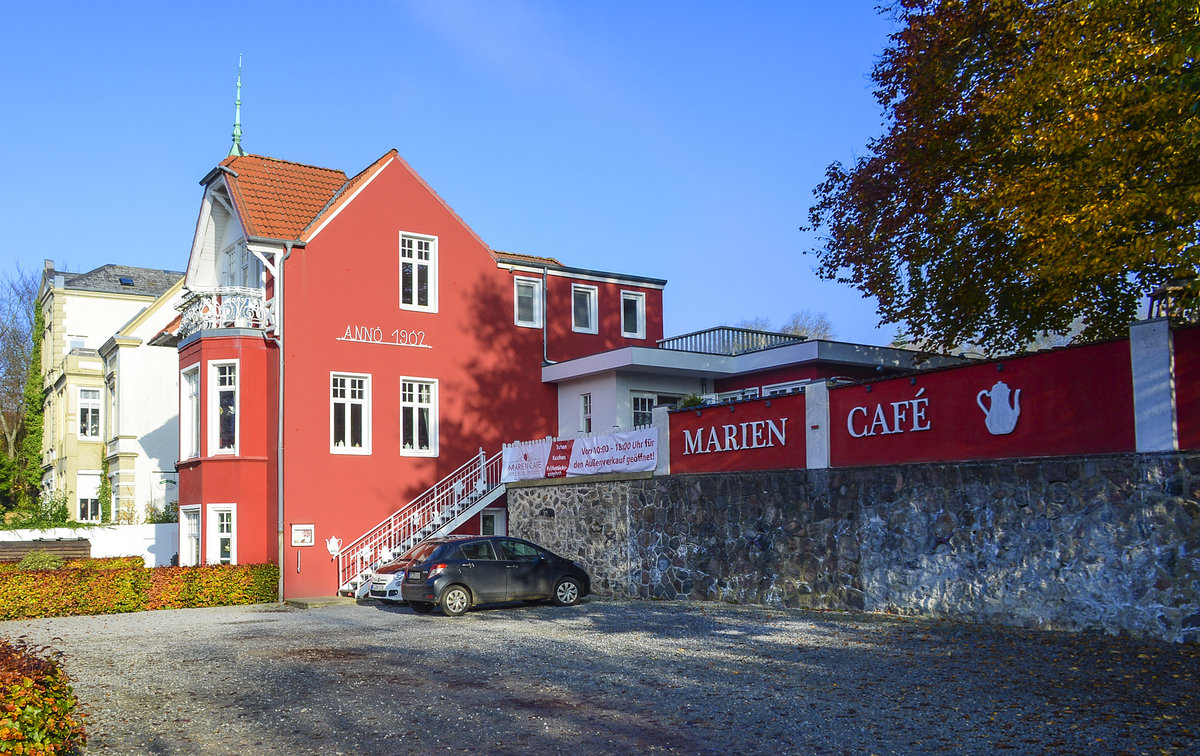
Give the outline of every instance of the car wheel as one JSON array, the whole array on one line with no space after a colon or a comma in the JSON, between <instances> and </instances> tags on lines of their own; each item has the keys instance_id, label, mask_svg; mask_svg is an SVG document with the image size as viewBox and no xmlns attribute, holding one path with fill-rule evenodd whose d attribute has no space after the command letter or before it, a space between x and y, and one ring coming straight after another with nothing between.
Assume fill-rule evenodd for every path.
<instances>
[{"instance_id":1,"label":"car wheel","mask_svg":"<svg viewBox=\"0 0 1200 756\"><path fill-rule=\"evenodd\" d=\"M556 604L560 606L569 606L577 604L581 596L581 590L578 582L575 578L567 577L559 581L554 592L553 599Z\"/></svg>"},{"instance_id":2,"label":"car wheel","mask_svg":"<svg viewBox=\"0 0 1200 756\"><path fill-rule=\"evenodd\" d=\"M470 595L465 587L457 585L449 587L442 595L441 600L441 606L444 614L448 616L459 616L466 612L470 605Z\"/></svg>"},{"instance_id":3,"label":"car wheel","mask_svg":"<svg viewBox=\"0 0 1200 756\"><path fill-rule=\"evenodd\" d=\"M434 610L434 604L427 602L409 602L409 605L416 614L428 614Z\"/></svg>"}]
</instances>

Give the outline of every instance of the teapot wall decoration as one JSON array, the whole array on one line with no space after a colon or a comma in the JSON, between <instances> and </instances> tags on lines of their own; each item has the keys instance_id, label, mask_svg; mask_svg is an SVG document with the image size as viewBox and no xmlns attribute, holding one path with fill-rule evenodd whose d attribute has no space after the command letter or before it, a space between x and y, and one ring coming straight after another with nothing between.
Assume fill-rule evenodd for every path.
<instances>
[{"instance_id":1,"label":"teapot wall decoration","mask_svg":"<svg viewBox=\"0 0 1200 756\"><path fill-rule=\"evenodd\" d=\"M326 540L326 546L331 558L337 557L340 552L342 544L342 540L332 536Z\"/></svg>"},{"instance_id":2,"label":"teapot wall decoration","mask_svg":"<svg viewBox=\"0 0 1200 756\"><path fill-rule=\"evenodd\" d=\"M985 424L989 432L993 435L1003 435L1011 433L1015 429L1020 413L1020 388L1011 393L1010 401L1010 387L1003 381L997 381L990 390L984 389L977 394L977 403L985 415ZM990 401L985 405L983 399L986 395Z\"/></svg>"}]
</instances>

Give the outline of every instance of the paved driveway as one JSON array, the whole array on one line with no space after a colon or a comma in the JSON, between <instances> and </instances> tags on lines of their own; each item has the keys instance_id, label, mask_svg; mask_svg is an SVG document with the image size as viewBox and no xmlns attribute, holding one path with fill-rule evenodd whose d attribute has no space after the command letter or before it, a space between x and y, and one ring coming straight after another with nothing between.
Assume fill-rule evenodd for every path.
<instances>
[{"instance_id":1,"label":"paved driveway","mask_svg":"<svg viewBox=\"0 0 1200 756\"><path fill-rule=\"evenodd\" d=\"M0 634L59 648L88 712L89 754L355 754L444 753L771 753L823 754L894 753L1194 753L1200 751L1200 649L1065 634L988 628L864 615L801 612L707 604L592 600L568 609L544 605L475 610L458 619L414 616L408 609L366 604L304 610L268 605L0 623Z\"/></svg>"}]
</instances>

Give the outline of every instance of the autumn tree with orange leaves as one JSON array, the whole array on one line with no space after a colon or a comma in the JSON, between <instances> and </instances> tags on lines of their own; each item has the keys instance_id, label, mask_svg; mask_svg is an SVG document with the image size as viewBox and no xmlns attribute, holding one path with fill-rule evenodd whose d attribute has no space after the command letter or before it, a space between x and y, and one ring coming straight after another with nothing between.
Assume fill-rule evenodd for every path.
<instances>
[{"instance_id":1,"label":"autumn tree with orange leaves","mask_svg":"<svg viewBox=\"0 0 1200 756\"><path fill-rule=\"evenodd\" d=\"M878 301L882 322L902 325L914 341L946 349L970 341L992 351L1014 350L1043 334L1065 334L1082 321L1081 340L1123 334L1146 294L1173 277L1195 275L1200 258L1200 7L1195 0L901 0L891 8L899 27L871 75L886 116L885 131L851 167L831 164L809 211L809 226L820 238L818 271L823 277L852 285Z\"/></svg>"}]
</instances>

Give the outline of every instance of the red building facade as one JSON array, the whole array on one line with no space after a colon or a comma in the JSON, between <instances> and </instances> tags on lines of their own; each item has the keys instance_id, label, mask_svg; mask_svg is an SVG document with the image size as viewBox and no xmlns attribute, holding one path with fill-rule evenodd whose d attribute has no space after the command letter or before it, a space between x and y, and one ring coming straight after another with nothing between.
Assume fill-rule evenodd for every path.
<instances>
[{"instance_id":1,"label":"red building facade","mask_svg":"<svg viewBox=\"0 0 1200 756\"><path fill-rule=\"evenodd\" d=\"M554 260L492 251L393 150L356 176L257 156L230 157L204 178L205 194L186 278L191 298L181 322L180 555L182 562L281 562L284 597L332 594L341 584L325 544L348 544L482 451L491 455L506 440L550 434L558 427L556 388L542 382L542 362L631 345L653 344L662 337L662 281L569 268ZM462 532L504 528L502 498L457 526Z\"/></svg>"}]
</instances>

